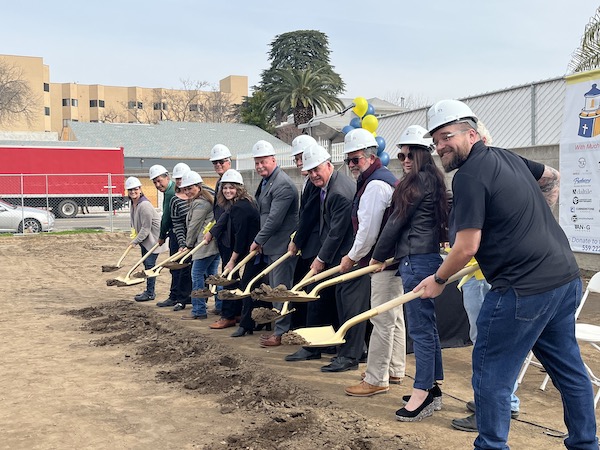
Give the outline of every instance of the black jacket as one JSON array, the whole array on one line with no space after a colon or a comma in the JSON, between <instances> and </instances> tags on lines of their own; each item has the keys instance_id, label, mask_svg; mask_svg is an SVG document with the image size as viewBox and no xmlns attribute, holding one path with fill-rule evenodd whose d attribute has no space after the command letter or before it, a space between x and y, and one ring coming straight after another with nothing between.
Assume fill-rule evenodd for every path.
<instances>
[{"instance_id":1,"label":"black jacket","mask_svg":"<svg viewBox=\"0 0 600 450\"><path fill-rule=\"evenodd\" d=\"M397 260L408 255L418 254L439 253L440 235L433 198L436 180L432 176L420 171L419 178L421 189L421 194L408 211L407 217L402 219L397 217L393 211L382 232L375 247L373 258L378 261L383 261L392 256Z\"/></svg>"}]
</instances>

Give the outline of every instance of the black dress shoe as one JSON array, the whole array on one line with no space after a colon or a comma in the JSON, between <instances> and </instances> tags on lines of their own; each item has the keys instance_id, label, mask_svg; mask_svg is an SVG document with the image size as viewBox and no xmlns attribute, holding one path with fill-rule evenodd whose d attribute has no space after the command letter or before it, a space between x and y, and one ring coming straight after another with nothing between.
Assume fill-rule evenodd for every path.
<instances>
[{"instance_id":1,"label":"black dress shoe","mask_svg":"<svg viewBox=\"0 0 600 450\"><path fill-rule=\"evenodd\" d=\"M327 365L321 367L321 372L341 372L351 370L358 370L358 361L345 357L337 357L334 361Z\"/></svg>"},{"instance_id":2,"label":"black dress shoe","mask_svg":"<svg viewBox=\"0 0 600 450\"><path fill-rule=\"evenodd\" d=\"M155 299L155 295L146 293L148 292L144 292L140 294L139 294L134 297L134 300L137 302L143 302L153 300Z\"/></svg>"},{"instance_id":3,"label":"black dress shoe","mask_svg":"<svg viewBox=\"0 0 600 450\"><path fill-rule=\"evenodd\" d=\"M245 329L245 328L240 326L235 332L231 334L231 337L242 337L247 334L250 335L251 335L253 334L253 330L249 329Z\"/></svg>"},{"instance_id":4,"label":"black dress shoe","mask_svg":"<svg viewBox=\"0 0 600 450\"><path fill-rule=\"evenodd\" d=\"M422 419L433 415L434 408L433 401L433 395L431 391L429 391L427 396L420 406L413 411L409 411L405 408L402 408L396 411L396 416L397 420L405 422L410 422L421 421Z\"/></svg>"},{"instance_id":5,"label":"black dress shoe","mask_svg":"<svg viewBox=\"0 0 600 450\"><path fill-rule=\"evenodd\" d=\"M476 432L478 431L475 414L471 414L471 415L465 418L459 419L454 419L450 422L454 428L462 431L471 432Z\"/></svg>"},{"instance_id":6,"label":"black dress shoe","mask_svg":"<svg viewBox=\"0 0 600 450\"><path fill-rule=\"evenodd\" d=\"M157 303L156 306L161 307L171 307L176 305L177 303L177 301L173 299L169 298L165 300Z\"/></svg>"},{"instance_id":7,"label":"black dress shoe","mask_svg":"<svg viewBox=\"0 0 600 450\"><path fill-rule=\"evenodd\" d=\"M289 362L297 361L312 360L321 359L321 352L317 350L310 350L305 348L301 348L294 353L290 355L285 356L285 361L291 361Z\"/></svg>"}]
</instances>

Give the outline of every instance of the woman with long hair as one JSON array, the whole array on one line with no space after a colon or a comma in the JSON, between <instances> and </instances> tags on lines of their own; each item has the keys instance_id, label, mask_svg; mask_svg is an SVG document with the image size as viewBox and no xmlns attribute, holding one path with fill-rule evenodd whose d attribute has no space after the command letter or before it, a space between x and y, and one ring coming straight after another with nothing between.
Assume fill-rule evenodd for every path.
<instances>
[{"instance_id":1,"label":"woman with long hair","mask_svg":"<svg viewBox=\"0 0 600 450\"><path fill-rule=\"evenodd\" d=\"M378 263L392 256L400 262L399 271L406 292L411 291L420 281L436 272L442 261L440 254L440 243L445 240L448 218L448 200L443 173L435 164L431 154L433 147L430 140L423 137L427 130L419 126L410 126L403 134L399 144L400 150L398 156L402 164L405 175L396 187L392 199L393 211L376 245L371 263ZM443 380L442 355L434 308L434 298L414 300L405 304L408 333L412 339L416 363L415 379L411 396L405 396L406 405L395 413L399 421L419 421L433 414L434 409L441 408L441 391L435 380Z\"/></svg>"},{"instance_id":2,"label":"woman with long hair","mask_svg":"<svg viewBox=\"0 0 600 450\"><path fill-rule=\"evenodd\" d=\"M154 207L142 191L142 184L138 178L134 177L128 177L125 184L130 202L130 214L132 233L132 238L131 245L140 245L142 256L145 256L148 252L158 241L161 217L156 211ZM134 299L139 302L154 300L156 295L155 290L156 278L150 277L146 279L146 288L144 292L135 296ZM143 263L145 269L150 269L155 265L159 253L163 252L165 248L161 246L145 259Z\"/></svg>"},{"instance_id":3,"label":"woman with long hair","mask_svg":"<svg viewBox=\"0 0 600 450\"><path fill-rule=\"evenodd\" d=\"M224 230L228 235L231 246L231 253L222 259L224 264L223 270L230 270L249 253L249 248L260 228L260 218L255 201L246 190L241 174L233 169L228 169L221 178L221 188L217 195L217 202L227 213L227 225ZM254 302L249 296L241 300L224 300L224 302L240 302L239 309L223 307L222 311L233 311L241 311L240 327L230 336L239 337L253 333L254 323L251 317ZM251 279L259 273L265 266L259 254L255 259L245 265L239 288L244 290ZM235 317L223 317L219 320L235 324Z\"/></svg>"},{"instance_id":4,"label":"woman with long hair","mask_svg":"<svg viewBox=\"0 0 600 450\"><path fill-rule=\"evenodd\" d=\"M186 235L186 247L191 250L202 242L204 237L202 232L213 219L213 197L207 189L203 188L201 175L194 171L189 171L183 175L180 187L189 200L189 210L186 217L187 230ZM192 290L205 289L205 276L216 272L218 264L218 251L215 242L210 242L198 250L192 257ZM207 318L206 298L192 298L192 310L190 316L182 316L183 320L203 319Z\"/></svg>"}]
</instances>

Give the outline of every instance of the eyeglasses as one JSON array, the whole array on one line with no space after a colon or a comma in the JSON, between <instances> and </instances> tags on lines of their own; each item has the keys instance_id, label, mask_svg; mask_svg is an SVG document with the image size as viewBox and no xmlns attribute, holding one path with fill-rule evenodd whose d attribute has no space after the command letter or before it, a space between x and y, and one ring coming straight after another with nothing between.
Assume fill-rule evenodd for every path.
<instances>
[{"instance_id":1,"label":"eyeglasses","mask_svg":"<svg viewBox=\"0 0 600 450\"><path fill-rule=\"evenodd\" d=\"M216 166L216 165L221 164L219 165L223 165L230 160L227 159L224 159L220 160L212 161L212 164Z\"/></svg>"},{"instance_id":2,"label":"eyeglasses","mask_svg":"<svg viewBox=\"0 0 600 450\"><path fill-rule=\"evenodd\" d=\"M357 166L360 160L361 159L366 157L364 156L356 156L358 157L354 157L346 159L345 160L344 162L348 165L351 163Z\"/></svg>"},{"instance_id":3,"label":"eyeglasses","mask_svg":"<svg viewBox=\"0 0 600 450\"><path fill-rule=\"evenodd\" d=\"M440 141L445 142L447 142L454 137L460 134L462 134L471 130L473 128L469 128L469 129L460 130L452 133L448 133L441 136L439 140L435 141L434 140L434 145L438 145Z\"/></svg>"},{"instance_id":4,"label":"eyeglasses","mask_svg":"<svg viewBox=\"0 0 600 450\"><path fill-rule=\"evenodd\" d=\"M401 152L397 155L400 162L404 162L408 157L409 160L413 160L413 155L410 151L408 154L401 153Z\"/></svg>"}]
</instances>

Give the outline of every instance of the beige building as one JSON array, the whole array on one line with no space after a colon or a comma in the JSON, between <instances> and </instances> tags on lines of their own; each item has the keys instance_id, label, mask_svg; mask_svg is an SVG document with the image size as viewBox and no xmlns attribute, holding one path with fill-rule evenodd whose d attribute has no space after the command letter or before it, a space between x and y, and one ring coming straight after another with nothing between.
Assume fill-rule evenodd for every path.
<instances>
[{"instance_id":1,"label":"beige building","mask_svg":"<svg viewBox=\"0 0 600 450\"><path fill-rule=\"evenodd\" d=\"M230 114L232 106L241 103L244 96L248 95L248 76L231 75L219 81L219 89L212 89L205 83L184 82L182 89L174 89L110 86L97 84L89 85L74 83L50 83L50 70L41 57L0 55L0 60L8 66L16 69L29 84L33 94L34 114L29 123L25 119L0 125L0 131L62 132L65 121L139 123L153 123L163 120L177 121L220 122L231 121Z\"/></svg>"}]
</instances>

